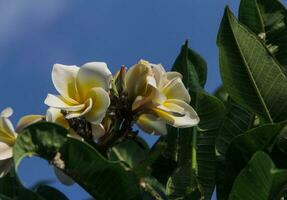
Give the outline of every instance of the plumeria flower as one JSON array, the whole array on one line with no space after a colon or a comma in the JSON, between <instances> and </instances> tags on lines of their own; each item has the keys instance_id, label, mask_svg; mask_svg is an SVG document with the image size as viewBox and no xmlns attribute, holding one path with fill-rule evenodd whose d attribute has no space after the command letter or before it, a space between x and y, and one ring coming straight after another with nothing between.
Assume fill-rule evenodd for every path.
<instances>
[{"instance_id":1,"label":"plumeria flower","mask_svg":"<svg viewBox=\"0 0 287 200\"><path fill-rule=\"evenodd\" d=\"M73 66L69 66L58 64L54 64L52 72L52 80L54 85L56 89L60 95L56 95L48 94L48 95L45 101L45 104L51 107L59 109L67 113L65 117L68 119L79 117L85 117L86 120L93 124L100 124L105 115L106 111L110 104L109 94L108 93L110 86L112 75L108 68L106 64L102 62L92 62L84 64L82 67Z\"/></svg>"},{"instance_id":2,"label":"plumeria flower","mask_svg":"<svg viewBox=\"0 0 287 200\"><path fill-rule=\"evenodd\" d=\"M164 68L160 64L156 65L140 59L139 63L131 67L126 74L126 88L129 98L132 102L132 109L135 114L136 112L136 122L138 126L146 132L154 134L160 134L164 135L167 133L166 124L168 124L174 127L183 128L191 127L197 125L199 122L199 118L196 112L189 104L191 100L189 94L182 81L182 74L175 72L166 72Z\"/></svg>"},{"instance_id":3,"label":"plumeria flower","mask_svg":"<svg viewBox=\"0 0 287 200\"><path fill-rule=\"evenodd\" d=\"M16 128L17 132L15 130L9 118L13 113L13 110L10 108L5 108L0 114L0 177L2 177L7 174L12 166L13 148L14 145L18 134L21 130L27 126L40 120L39 116L26 116L20 119Z\"/></svg>"}]
</instances>

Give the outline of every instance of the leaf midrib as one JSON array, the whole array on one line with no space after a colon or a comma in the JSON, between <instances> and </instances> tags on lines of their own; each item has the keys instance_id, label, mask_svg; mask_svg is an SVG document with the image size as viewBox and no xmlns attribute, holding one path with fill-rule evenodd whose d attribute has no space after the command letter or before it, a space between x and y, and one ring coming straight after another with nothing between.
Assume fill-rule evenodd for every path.
<instances>
[{"instance_id":1,"label":"leaf midrib","mask_svg":"<svg viewBox=\"0 0 287 200\"><path fill-rule=\"evenodd\" d=\"M259 97L260 102L264 109L266 115L267 113L268 119L271 123L273 123L273 120L266 105L262 96L261 95L259 88L258 88L254 79L252 73L248 67L249 65L245 58L237 40L237 39L234 35L234 31L232 27L233 27L231 23L230 23L232 19L230 19L230 15L231 15L230 11L228 9L228 21L229 25L230 25L234 40L236 43L236 45L240 53L241 58L242 58L245 65L245 68L248 74L248 75L252 82L252 84L256 92L258 97ZM240 26L241 28L245 28L239 23L241 22L238 22L238 26ZM255 39L257 40L256 36Z\"/></svg>"}]
</instances>

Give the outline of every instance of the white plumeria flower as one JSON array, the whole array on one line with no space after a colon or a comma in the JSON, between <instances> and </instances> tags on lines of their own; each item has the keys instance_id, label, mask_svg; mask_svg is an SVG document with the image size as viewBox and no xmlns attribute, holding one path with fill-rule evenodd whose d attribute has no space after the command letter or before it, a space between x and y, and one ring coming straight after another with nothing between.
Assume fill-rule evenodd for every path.
<instances>
[{"instance_id":1,"label":"white plumeria flower","mask_svg":"<svg viewBox=\"0 0 287 200\"><path fill-rule=\"evenodd\" d=\"M91 62L85 64L81 67L73 66L69 66L58 64L54 64L52 72L52 80L55 87L60 95L56 95L48 94L48 95L45 101L45 104L51 107L59 109L67 112L66 118L68 119L82 116L86 118L86 120L93 124L100 124L105 115L106 111L110 104L109 94L108 93L110 86L112 75L108 68L106 64L102 62Z\"/></svg>"},{"instance_id":2,"label":"white plumeria flower","mask_svg":"<svg viewBox=\"0 0 287 200\"><path fill-rule=\"evenodd\" d=\"M10 108L6 108L1 112L0 117L0 177L2 177L5 175L9 172L12 165L13 148L17 135L11 122L8 118L13 114L13 110Z\"/></svg>"},{"instance_id":3,"label":"white plumeria flower","mask_svg":"<svg viewBox=\"0 0 287 200\"><path fill-rule=\"evenodd\" d=\"M133 103L132 106L132 110L138 114L136 121L137 125L146 132L154 134L159 134L163 135L167 134L166 124L180 128L185 128L194 126L199 123L199 118L197 114L189 104L191 100L189 94L182 81L182 75L176 72L166 72L162 65L155 65L143 60L140 61L140 62L129 69L126 75L126 87L129 98Z\"/></svg>"},{"instance_id":4,"label":"white plumeria flower","mask_svg":"<svg viewBox=\"0 0 287 200\"><path fill-rule=\"evenodd\" d=\"M0 177L2 177L7 174L12 166L13 148L14 145L18 134L16 132L9 118L13 113L13 109L9 107L5 109L0 113ZM40 120L39 116L33 115L30 116L26 116L20 119L17 126L17 132L19 132L24 128L27 126Z\"/></svg>"}]
</instances>

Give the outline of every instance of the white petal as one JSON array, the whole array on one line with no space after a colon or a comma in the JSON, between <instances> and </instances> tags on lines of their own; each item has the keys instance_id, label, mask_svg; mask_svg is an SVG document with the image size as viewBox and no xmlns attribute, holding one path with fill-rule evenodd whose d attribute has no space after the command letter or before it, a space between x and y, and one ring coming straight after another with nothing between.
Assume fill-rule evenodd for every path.
<instances>
[{"instance_id":1,"label":"white petal","mask_svg":"<svg viewBox=\"0 0 287 200\"><path fill-rule=\"evenodd\" d=\"M185 126L184 124L182 121L182 123L179 121L179 125L179 126L184 127L190 127L194 126L198 124L200 120L196 112L190 105L183 101L176 99L169 99L164 103L175 104L181 107L185 110L186 114L184 118L185 118L186 121ZM181 120L183 121L184 121L185 120ZM183 125L180 125L181 124L183 124Z\"/></svg>"},{"instance_id":2,"label":"white petal","mask_svg":"<svg viewBox=\"0 0 287 200\"><path fill-rule=\"evenodd\" d=\"M54 172L59 181L63 184L69 186L74 184L75 183L73 179L67 175L59 169L55 167L54 168Z\"/></svg>"},{"instance_id":3,"label":"white petal","mask_svg":"<svg viewBox=\"0 0 287 200\"><path fill-rule=\"evenodd\" d=\"M175 114L173 115L183 115L181 116L185 115L185 112L184 108L181 107L173 103L166 103L166 102L162 105L160 105L156 107L166 112L173 113Z\"/></svg>"},{"instance_id":4,"label":"white petal","mask_svg":"<svg viewBox=\"0 0 287 200\"><path fill-rule=\"evenodd\" d=\"M147 91L145 95L147 96L137 96L132 105L132 110L134 111L141 108L141 107L145 107L145 104L148 108L152 103L155 106L162 104L166 99L165 95L158 89L150 85L148 85Z\"/></svg>"},{"instance_id":5,"label":"white petal","mask_svg":"<svg viewBox=\"0 0 287 200\"><path fill-rule=\"evenodd\" d=\"M5 108L2 112L1 111L0 117L10 118L8 117L12 116L13 112L13 109L10 107Z\"/></svg>"},{"instance_id":6,"label":"white petal","mask_svg":"<svg viewBox=\"0 0 287 200\"><path fill-rule=\"evenodd\" d=\"M161 88L162 88L164 84L167 80L167 77L166 72L164 68L161 64L151 64L152 68L153 68L154 76L155 79L158 87Z\"/></svg>"},{"instance_id":7,"label":"white petal","mask_svg":"<svg viewBox=\"0 0 287 200\"><path fill-rule=\"evenodd\" d=\"M13 156L13 152L12 147L6 144L7 143L0 142L0 160L4 160L12 157Z\"/></svg>"},{"instance_id":8,"label":"white petal","mask_svg":"<svg viewBox=\"0 0 287 200\"><path fill-rule=\"evenodd\" d=\"M98 88L93 88L88 95L92 100L93 103L92 106L91 110L85 115L86 119L93 124L100 124L105 116L107 110L110 104L110 100L109 95L103 88L96 87Z\"/></svg>"},{"instance_id":9,"label":"white petal","mask_svg":"<svg viewBox=\"0 0 287 200\"><path fill-rule=\"evenodd\" d=\"M8 118L2 117L0 117L0 142L3 142L7 144L8 145L13 145L15 141L17 135L11 122Z\"/></svg>"},{"instance_id":10,"label":"white petal","mask_svg":"<svg viewBox=\"0 0 287 200\"><path fill-rule=\"evenodd\" d=\"M104 134L105 136L105 129L102 124L98 124L100 125L92 125L92 130L93 138L95 141L102 137Z\"/></svg>"},{"instance_id":11,"label":"white petal","mask_svg":"<svg viewBox=\"0 0 287 200\"><path fill-rule=\"evenodd\" d=\"M177 77L168 82L169 83L165 85L163 89L163 93L165 94L168 99L179 99L188 103L191 101L190 96L181 79Z\"/></svg>"},{"instance_id":12,"label":"white petal","mask_svg":"<svg viewBox=\"0 0 287 200\"><path fill-rule=\"evenodd\" d=\"M199 118L197 114L191 106L183 101L175 99L170 99L165 102L164 106L170 109L170 110L174 110L174 108L178 107L178 106L182 108L185 112L184 116L180 114L175 112L171 112L164 109L161 109L161 107L151 109L158 115L158 116L164 120L169 124L175 127L182 128L192 127L198 124L199 122Z\"/></svg>"},{"instance_id":13,"label":"white petal","mask_svg":"<svg viewBox=\"0 0 287 200\"><path fill-rule=\"evenodd\" d=\"M154 134L165 135L167 134L166 124L165 121L164 121L157 117L151 114L143 114L139 116L136 122L139 127L144 131L148 133Z\"/></svg>"},{"instance_id":14,"label":"white petal","mask_svg":"<svg viewBox=\"0 0 287 200\"><path fill-rule=\"evenodd\" d=\"M58 96L50 94L48 94L47 98L45 100L45 104L51 107L52 107L67 111L79 111L85 108L85 104L77 104L79 105L72 104L68 102L62 97L58 95Z\"/></svg>"},{"instance_id":15,"label":"white petal","mask_svg":"<svg viewBox=\"0 0 287 200\"><path fill-rule=\"evenodd\" d=\"M49 108L46 113L46 121L56 123L66 128L69 128L69 125L67 121L61 112L61 110L59 109L53 108Z\"/></svg>"},{"instance_id":16,"label":"white petal","mask_svg":"<svg viewBox=\"0 0 287 200\"><path fill-rule=\"evenodd\" d=\"M169 80L171 80L175 78L179 78L182 79L183 77L179 72L173 71L168 72L166 73L168 81Z\"/></svg>"},{"instance_id":17,"label":"white petal","mask_svg":"<svg viewBox=\"0 0 287 200\"><path fill-rule=\"evenodd\" d=\"M156 79L152 76L147 76L146 78L147 84L155 88L157 88L157 84Z\"/></svg>"},{"instance_id":18,"label":"white petal","mask_svg":"<svg viewBox=\"0 0 287 200\"><path fill-rule=\"evenodd\" d=\"M77 87L82 98L83 99L87 99L87 96L91 89L95 87L100 87L107 91L109 90L111 81L112 79L112 75L105 62L90 62L85 64L80 68L77 78Z\"/></svg>"},{"instance_id":19,"label":"white petal","mask_svg":"<svg viewBox=\"0 0 287 200\"><path fill-rule=\"evenodd\" d=\"M50 122L54 122L58 119L56 118L63 117L63 114L62 114L60 109L57 109L52 107L48 109L46 113L46 121Z\"/></svg>"},{"instance_id":20,"label":"white petal","mask_svg":"<svg viewBox=\"0 0 287 200\"><path fill-rule=\"evenodd\" d=\"M7 174L10 170L11 169L13 164L13 161L10 157L9 159L1 160L0 161L0 178L1 178Z\"/></svg>"},{"instance_id":21,"label":"white petal","mask_svg":"<svg viewBox=\"0 0 287 200\"><path fill-rule=\"evenodd\" d=\"M18 133L20 132L26 127L33 124L44 120L45 116L39 115L27 115L23 117L18 121L17 127L16 129Z\"/></svg>"},{"instance_id":22,"label":"white petal","mask_svg":"<svg viewBox=\"0 0 287 200\"><path fill-rule=\"evenodd\" d=\"M147 84L148 79L147 77L152 75L152 71L151 67L148 62L145 62L141 60L139 63L130 67L126 74L126 86L129 98L132 100L133 100L138 96L144 96L147 91Z\"/></svg>"},{"instance_id":23,"label":"white petal","mask_svg":"<svg viewBox=\"0 0 287 200\"><path fill-rule=\"evenodd\" d=\"M62 96L66 99L71 102L76 103L79 101L79 97L76 85L76 79L79 69L79 67L72 65L74 66L69 66L60 64L56 64L53 66L52 75L52 80L55 87L60 94Z\"/></svg>"},{"instance_id":24,"label":"white petal","mask_svg":"<svg viewBox=\"0 0 287 200\"><path fill-rule=\"evenodd\" d=\"M90 98L86 101L85 106L85 108L83 110L74 112L69 112L65 117L68 119L79 117L83 116L89 112L90 112L92 108L93 102L91 98Z\"/></svg>"},{"instance_id":25,"label":"white petal","mask_svg":"<svg viewBox=\"0 0 287 200\"><path fill-rule=\"evenodd\" d=\"M6 132L7 133L12 134L12 136L15 132L12 122L7 118L5 117L0 117L0 129Z\"/></svg>"}]
</instances>

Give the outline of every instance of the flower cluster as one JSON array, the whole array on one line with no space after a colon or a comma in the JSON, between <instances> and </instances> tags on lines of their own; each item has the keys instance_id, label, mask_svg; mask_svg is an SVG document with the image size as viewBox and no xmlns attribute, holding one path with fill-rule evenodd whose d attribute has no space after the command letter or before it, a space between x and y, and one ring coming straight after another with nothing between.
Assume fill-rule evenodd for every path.
<instances>
[{"instance_id":1,"label":"flower cluster","mask_svg":"<svg viewBox=\"0 0 287 200\"><path fill-rule=\"evenodd\" d=\"M15 131L9 119L12 114L12 109L8 108L3 111L0 116L0 175L4 175L9 169L11 165L12 149L18 133L27 126L33 123L41 121L46 121L56 123L61 125L69 130L70 136L79 138L84 141L91 142L104 146L112 146L116 141L137 133L132 130L134 123L144 131L151 134L167 135L167 124L174 127L181 128L191 127L196 125L200 122L197 114L189 104L191 100L189 93L182 81L182 75L176 72L166 72L162 65L149 63L149 62L141 59L138 63L132 66L127 70L124 66L113 76L105 63L101 62L93 62L87 63L80 67L55 64L52 71L52 80L55 87L59 94L57 95L49 94L45 100L45 104L49 106L46 115L29 115L22 118L19 122Z\"/></svg>"}]
</instances>

